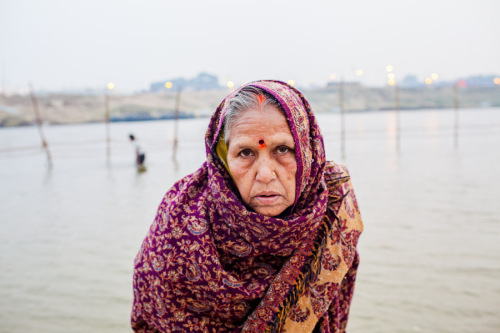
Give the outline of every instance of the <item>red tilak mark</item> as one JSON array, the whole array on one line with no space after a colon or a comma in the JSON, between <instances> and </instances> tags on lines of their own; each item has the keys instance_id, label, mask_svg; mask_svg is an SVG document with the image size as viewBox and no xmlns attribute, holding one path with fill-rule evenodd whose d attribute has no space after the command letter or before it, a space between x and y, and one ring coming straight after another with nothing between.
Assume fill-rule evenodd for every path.
<instances>
[{"instance_id":1,"label":"red tilak mark","mask_svg":"<svg viewBox=\"0 0 500 333\"><path fill-rule=\"evenodd\" d=\"M259 148L262 149L266 148L266 144L265 144L264 140L260 139L262 140L259 140Z\"/></svg>"}]
</instances>

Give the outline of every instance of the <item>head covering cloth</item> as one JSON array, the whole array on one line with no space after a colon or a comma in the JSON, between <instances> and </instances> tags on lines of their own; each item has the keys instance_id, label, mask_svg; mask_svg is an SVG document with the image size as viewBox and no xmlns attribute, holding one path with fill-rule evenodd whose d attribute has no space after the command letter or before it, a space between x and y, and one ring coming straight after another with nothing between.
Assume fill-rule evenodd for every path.
<instances>
[{"instance_id":1,"label":"head covering cloth","mask_svg":"<svg viewBox=\"0 0 500 333\"><path fill-rule=\"evenodd\" d=\"M189 331L198 332L278 332L292 328L294 332L310 332L317 326L321 332L338 332L345 325L357 267L356 243L363 226L345 167L326 162L323 139L309 104L299 91L280 81L258 81L247 84L266 91L278 100L284 112L294 140L297 164L295 204L285 214L278 217L265 216L248 209L243 203L228 171L216 152L217 143L220 138L224 116L230 101L243 87L230 94L219 106L212 117L205 138L207 160L197 171L177 182L166 194L158 209L156 217L135 260L134 281L134 302L132 312L132 328L138 332L158 331L163 332ZM347 214L345 220L338 217Z\"/></svg>"}]
</instances>

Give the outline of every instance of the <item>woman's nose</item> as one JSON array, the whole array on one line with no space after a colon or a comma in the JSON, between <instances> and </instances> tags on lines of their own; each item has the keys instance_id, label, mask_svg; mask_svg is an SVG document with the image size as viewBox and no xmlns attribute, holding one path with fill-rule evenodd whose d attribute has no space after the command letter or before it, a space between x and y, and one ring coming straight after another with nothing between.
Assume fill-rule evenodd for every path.
<instances>
[{"instance_id":1,"label":"woman's nose","mask_svg":"<svg viewBox=\"0 0 500 333\"><path fill-rule=\"evenodd\" d=\"M264 159L257 164L256 180L264 183L268 183L276 178L276 175L274 165L269 159Z\"/></svg>"}]
</instances>

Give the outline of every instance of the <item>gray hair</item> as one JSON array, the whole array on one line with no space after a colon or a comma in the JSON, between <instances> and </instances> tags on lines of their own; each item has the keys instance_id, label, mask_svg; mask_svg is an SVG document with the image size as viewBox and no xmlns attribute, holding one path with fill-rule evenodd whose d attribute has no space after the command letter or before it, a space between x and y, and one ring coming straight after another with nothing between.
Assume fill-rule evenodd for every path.
<instances>
[{"instance_id":1,"label":"gray hair","mask_svg":"<svg viewBox=\"0 0 500 333\"><path fill-rule=\"evenodd\" d=\"M276 98L264 90L253 86L246 86L237 93L232 99L228 101L229 105L226 111L223 123L223 134L226 145L229 145L230 132L240 115L244 112L251 109L259 109L263 110L266 106L274 106L286 116L280 103ZM264 96L262 102L260 102L259 96Z\"/></svg>"}]
</instances>

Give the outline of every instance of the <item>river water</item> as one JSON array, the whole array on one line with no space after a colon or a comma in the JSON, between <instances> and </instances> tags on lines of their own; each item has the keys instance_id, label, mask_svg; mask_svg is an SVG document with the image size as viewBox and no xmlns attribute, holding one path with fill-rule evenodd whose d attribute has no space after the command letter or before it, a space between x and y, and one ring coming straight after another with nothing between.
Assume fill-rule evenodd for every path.
<instances>
[{"instance_id":1,"label":"river water","mask_svg":"<svg viewBox=\"0 0 500 333\"><path fill-rule=\"evenodd\" d=\"M318 120L324 134L328 158L344 163L349 167L365 224L359 245L361 263L348 327L350 332L500 332L500 108L460 110L460 131L457 149L454 145L454 110L419 110L401 112L401 148L397 151L396 114L392 112L372 112L348 114L346 118L346 157L341 157L339 114L319 114ZM152 220L162 196L177 179L196 170L202 164L205 155L203 139L209 118L181 120L179 124L179 151L176 159L172 159L173 121L118 123L111 124L111 159L106 158L104 124L44 126L53 158L53 168L48 168L35 127L0 128L0 332L128 332L132 294L131 282L133 259ZM127 137L130 132L134 133L147 153L147 172L138 173L134 165L134 150Z\"/></svg>"}]
</instances>

